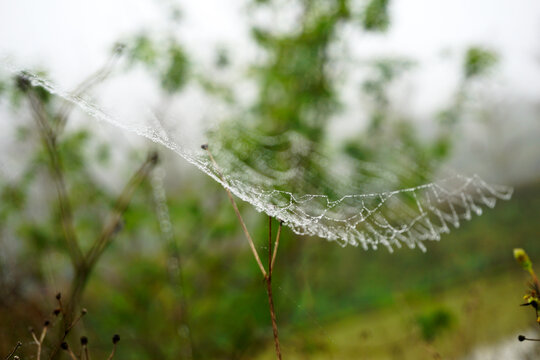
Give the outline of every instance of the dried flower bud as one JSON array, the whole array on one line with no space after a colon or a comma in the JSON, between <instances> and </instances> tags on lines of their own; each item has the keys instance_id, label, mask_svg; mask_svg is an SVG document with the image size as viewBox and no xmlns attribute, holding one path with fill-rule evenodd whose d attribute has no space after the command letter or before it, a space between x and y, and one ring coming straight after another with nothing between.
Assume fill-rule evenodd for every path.
<instances>
[{"instance_id":1,"label":"dried flower bud","mask_svg":"<svg viewBox=\"0 0 540 360\"><path fill-rule=\"evenodd\" d=\"M44 323L44 327L48 327L50 325L50 321L48 320L47 319Z\"/></svg>"},{"instance_id":2,"label":"dried flower bud","mask_svg":"<svg viewBox=\"0 0 540 360\"><path fill-rule=\"evenodd\" d=\"M23 92L27 92L30 89L31 85L31 84L30 80L26 77L24 73L20 73L22 74L18 74L15 78L15 82L18 89Z\"/></svg>"},{"instance_id":3,"label":"dried flower bud","mask_svg":"<svg viewBox=\"0 0 540 360\"><path fill-rule=\"evenodd\" d=\"M61 343L61 347L63 350L67 350L69 347L67 343L68 342L63 342Z\"/></svg>"},{"instance_id":4,"label":"dried flower bud","mask_svg":"<svg viewBox=\"0 0 540 360\"><path fill-rule=\"evenodd\" d=\"M117 334L115 334L112 339L113 344L117 344L120 340L120 336Z\"/></svg>"},{"instance_id":5,"label":"dried flower bud","mask_svg":"<svg viewBox=\"0 0 540 360\"><path fill-rule=\"evenodd\" d=\"M80 341L81 345L86 346L88 343L88 338L86 336L82 336L80 339Z\"/></svg>"},{"instance_id":6,"label":"dried flower bud","mask_svg":"<svg viewBox=\"0 0 540 360\"><path fill-rule=\"evenodd\" d=\"M61 299L61 294L59 291L56 295L56 299L59 300Z\"/></svg>"},{"instance_id":7,"label":"dried flower bud","mask_svg":"<svg viewBox=\"0 0 540 360\"><path fill-rule=\"evenodd\" d=\"M208 150L208 144L203 144L202 146L201 144L201 149L206 150Z\"/></svg>"},{"instance_id":8,"label":"dried flower bud","mask_svg":"<svg viewBox=\"0 0 540 360\"><path fill-rule=\"evenodd\" d=\"M86 308L82 308L81 311L81 315L86 315L88 311L87 310Z\"/></svg>"},{"instance_id":9,"label":"dried flower bud","mask_svg":"<svg viewBox=\"0 0 540 360\"><path fill-rule=\"evenodd\" d=\"M60 308L56 308L53 312L54 315L57 316L60 314L61 310Z\"/></svg>"},{"instance_id":10,"label":"dried flower bud","mask_svg":"<svg viewBox=\"0 0 540 360\"><path fill-rule=\"evenodd\" d=\"M521 342L527 339L526 338L526 337L522 335L519 335L518 338L519 341Z\"/></svg>"},{"instance_id":11,"label":"dried flower bud","mask_svg":"<svg viewBox=\"0 0 540 360\"><path fill-rule=\"evenodd\" d=\"M148 154L148 159L154 164L156 164L159 160L159 155L157 151L154 151Z\"/></svg>"}]
</instances>

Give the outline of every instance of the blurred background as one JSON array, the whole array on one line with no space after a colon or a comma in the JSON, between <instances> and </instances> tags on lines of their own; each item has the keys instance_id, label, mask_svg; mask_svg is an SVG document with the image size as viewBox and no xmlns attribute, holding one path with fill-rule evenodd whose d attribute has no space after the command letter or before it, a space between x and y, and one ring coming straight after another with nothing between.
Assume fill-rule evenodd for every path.
<instances>
[{"instance_id":1,"label":"blurred background","mask_svg":"<svg viewBox=\"0 0 540 360\"><path fill-rule=\"evenodd\" d=\"M427 254L415 249L365 251L317 238L297 236L285 226L273 276L274 296L284 359L534 359L540 354L532 344L517 342L517 334L539 336L534 310L521 307L528 277L513 260L512 248L525 247L533 262L540 259L540 43L540 3L530 0L433 1L363 0L204 0L193 2L158 0L72 2L67 0L0 2L0 60L35 71L78 96L89 96L121 119L163 121L178 128L189 147L218 137L249 164L254 145L237 130L249 126L268 136L294 131L314 146L302 159L323 180L326 168L317 155L327 150L341 154L353 163L382 165L393 160L390 147L423 169L396 186L400 188L428 182L444 170L479 175L490 183L514 186L515 196L427 246ZM264 284L223 187L175 154L129 131L95 119L16 74L0 66L0 355L6 356L19 340L22 360L37 356L28 327L39 329L57 305L54 295L60 292L72 317L83 307L89 311L66 338L75 347L81 334L88 336L93 358L106 358L113 333L122 335L116 357L128 359L274 359L272 331ZM263 259L267 249L268 218L239 200L239 206ZM51 331L43 350L48 357L59 333ZM362 185L361 178L349 181Z\"/></svg>"}]
</instances>

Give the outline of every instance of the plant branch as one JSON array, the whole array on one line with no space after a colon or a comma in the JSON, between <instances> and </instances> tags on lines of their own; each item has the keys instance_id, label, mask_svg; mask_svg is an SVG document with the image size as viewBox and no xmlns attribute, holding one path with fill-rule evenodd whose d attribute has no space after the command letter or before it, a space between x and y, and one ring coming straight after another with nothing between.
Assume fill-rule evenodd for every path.
<instances>
[{"instance_id":1,"label":"plant branch","mask_svg":"<svg viewBox=\"0 0 540 360\"><path fill-rule=\"evenodd\" d=\"M281 360L281 353L279 340L278 333L277 323L274 306L272 291L272 260L276 252L272 253L272 233L271 228L272 218L273 217L269 216L269 226L268 249L268 263L269 273L265 277L267 289L267 293L269 302L270 312L272 323L273 333L275 348L277 359ZM280 230L281 228L281 222L280 224ZM276 238L279 239L279 237Z\"/></svg>"},{"instance_id":2,"label":"plant branch","mask_svg":"<svg viewBox=\"0 0 540 360\"><path fill-rule=\"evenodd\" d=\"M274 268L275 261L280 239L281 231L283 222L281 221L280 220L275 242L274 247L271 263L269 270L270 274L271 274Z\"/></svg>"},{"instance_id":3,"label":"plant branch","mask_svg":"<svg viewBox=\"0 0 540 360\"><path fill-rule=\"evenodd\" d=\"M22 346L22 342L18 341L14 348L11 352L5 359L6 360L8 360L12 358L12 357L20 346Z\"/></svg>"},{"instance_id":4,"label":"plant branch","mask_svg":"<svg viewBox=\"0 0 540 360\"><path fill-rule=\"evenodd\" d=\"M85 79L73 90L72 95L76 97L80 97L87 92L93 87L99 84L108 78L118 61L122 52L121 49L116 49L113 53L101 68L100 68ZM71 102L65 102L58 112L56 125L57 131L61 131L64 128L68 118L75 105Z\"/></svg>"},{"instance_id":5,"label":"plant branch","mask_svg":"<svg viewBox=\"0 0 540 360\"><path fill-rule=\"evenodd\" d=\"M267 273L264 267L258 254L253 241L251 237L244 221L240 213L233 196L227 186L224 178L213 156L209 149L208 145L202 145L201 147L208 152L210 159L214 165L217 173L223 183L229 199L232 205L236 215L240 223L244 233L249 243L251 250L260 269L262 273L265 278L267 277Z\"/></svg>"},{"instance_id":6,"label":"plant branch","mask_svg":"<svg viewBox=\"0 0 540 360\"><path fill-rule=\"evenodd\" d=\"M117 200L115 206L98 239L96 240L87 254L86 258L88 267L92 268L119 229L122 217L128 206L135 190L150 173L156 165L158 161L158 155L156 151L148 154L147 159L135 173L125 186Z\"/></svg>"},{"instance_id":7,"label":"plant branch","mask_svg":"<svg viewBox=\"0 0 540 360\"><path fill-rule=\"evenodd\" d=\"M49 163L53 180L55 184L60 210L62 225L65 239L73 266L76 267L83 261L83 256L79 245L74 227L74 223L72 210L68 195L64 178L61 158L56 145L56 136L48 121L46 113L42 103L31 90L28 94L31 106L44 146L49 158Z\"/></svg>"},{"instance_id":8,"label":"plant branch","mask_svg":"<svg viewBox=\"0 0 540 360\"><path fill-rule=\"evenodd\" d=\"M91 247L85 255L84 259L76 268L75 275L72 281L69 299L66 312L67 321L64 325L65 329L71 320L77 304L80 300L81 295L92 271L94 267L106 248L111 242L115 234L120 230L122 217L129 204L135 190L157 164L158 156L156 152L148 153L147 159L145 161L130 179L120 194L110 215L104 226L100 235L94 242Z\"/></svg>"}]
</instances>

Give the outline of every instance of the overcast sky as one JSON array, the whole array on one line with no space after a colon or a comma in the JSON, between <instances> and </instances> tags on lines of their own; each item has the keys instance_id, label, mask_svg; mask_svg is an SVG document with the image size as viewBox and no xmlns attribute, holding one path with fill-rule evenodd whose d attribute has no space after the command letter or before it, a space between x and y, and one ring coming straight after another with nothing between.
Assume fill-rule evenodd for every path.
<instances>
[{"instance_id":1,"label":"overcast sky","mask_svg":"<svg viewBox=\"0 0 540 360\"><path fill-rule=\"evenodd\" d=\"M420 61L422 70L420 91L437 97L437 87L445 88L444 83L452 80L452 75L440 68L444 66L444 53L457 56L468 44L482 44L497 50L502 55L501 74L506 85L523 95L536 96L540 88L540 2L535 0L398 0L392 2L392 24L390 32L384 36L365 37L355 45L359 53L368 55L377 53L407 55ZM39 64L62 77L77 79L81 71L98 67L114 41L141 28L158 29L163 27L163 1L137 0L97 0L85 2L68 0L0 0L0 54L14 56L16 60L34 66ZM241 0L198 0L178 2L185 16L180 37L198 54L204 55L217 44L224 43L239 51L247 42L245 2Z\"/></svg>"}]
</instances>

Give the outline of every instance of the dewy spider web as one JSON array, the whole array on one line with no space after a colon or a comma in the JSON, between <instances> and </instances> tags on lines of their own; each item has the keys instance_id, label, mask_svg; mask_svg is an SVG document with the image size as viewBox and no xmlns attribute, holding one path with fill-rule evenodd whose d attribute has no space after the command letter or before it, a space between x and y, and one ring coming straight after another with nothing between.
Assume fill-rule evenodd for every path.
<instances>
[{"instance_id":1,"label":"dewy spider web","mask_svg":"<svg viewBox=\"0 0 540 360\"><path fill-rule=\"evenodd\" d=\"M243 129L237 136L245 137L254 147L244 150L244 155L241 159L237 152L229 151L224 141L220 141L219 129L209 136L212 141L209 146L217 162L217 167L209 158L207 153L198 146L187 147L178 132L172 126L169 130L155 118L145 122L125 121L112 116L84 97L75 95L61 89L49 81L29 72L23 72L34 86L39 86L77 106L93 118L107 122L145 137L170 149L201 170L241 199L253 205L257 210L282 221L298 235L318 236L336 242L343 246L350 245L376 249L380 244L391 250L404 244L412 248L417 247L425 251L424 240L440 240L441 234L448 233L452 227L459 227L461 220L470 220L473 214L481 215L483 207L493 208L498 199L510 199L512 188L490 185L477 176L454 175L435 182L389 191L399 185L413 173L421 173L414 162L400 156L384 169L379 162L351 164L346 161L332 161L314 152L319 162L340 175L324 179L316 179L317 173L305 165L300 164L284 169L276 169L268 155L282 144L288 144L288 149L295 147L296 154L308 151L310 145L301 135L290 132L276 136L263 136L252 130ZM343 180L354 172L365 172L364 180L355 188ZM332 194L310 192L332 187ZM257 162L249 161L250 157L256 158ZM21 72L11 67L13 73ZM398 155L400 149L393 149Z\"/></svg>"}]
</instances>

